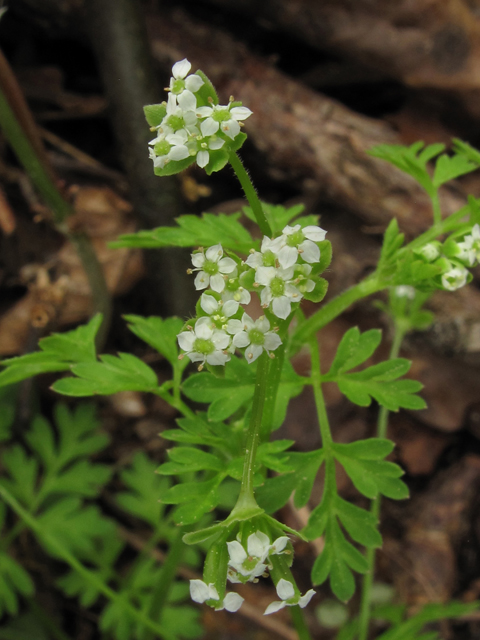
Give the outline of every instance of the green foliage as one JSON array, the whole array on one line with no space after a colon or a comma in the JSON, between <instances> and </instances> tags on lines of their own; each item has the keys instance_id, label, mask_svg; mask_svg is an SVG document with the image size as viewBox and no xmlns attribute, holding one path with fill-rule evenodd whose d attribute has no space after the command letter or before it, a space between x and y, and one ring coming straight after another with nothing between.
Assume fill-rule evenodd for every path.
<instances>
[{"instance_id":1,"label":"green foliage","mask_svg":"<svg viewBox=\"0 0 480 640\"><path fill-rule=\"evenodd\" d=\"M69 371L71 364L82 363L90 363L96 361L95 338L102 322L102 315L97 313L90 322L71 331L61 334L53 334L39 341L40 351L6 360L0 363L7 368L0 373L0 386L10 385L14 383L39 374L49 372Z\"/></svg>"},{"instance_id":2,"label":"green foliage","mask_svg":"<svg viewBox=\"0 0 480 640\"><path fill-rule=\"evenodd\" d=\"M151 317L147 318L134 315L123 316L128 323L128 327L134 334L152 347L165 357L172 367L182 370L187 366L188 360L178 361L179 350L176 336L183 330L184 322L179 318L175 317L171 317L164 320L158 317Z\"/></svg>"},{"instance_id":3,"label":"green foliage","mask_svg":"<svg viewBox=\"0 0 480 640\"><path fill-rule=\"evenodd\" d=\"M322 376L323 381L336 382L340 390L353 402L361 406L369 406L373 397L381 405L392 411L396 411L400 408L419 409L425 408L425 402L415 394L422 389L421 383L413 380L397 380L408 372L411 362L402 358L397 358L373 365L359 372L350 372L365 361L373 354L381 340L381 331L374 329L361 334L356 326L347 331L339 345L335 358L328 373Z\"/></svg>"},{"instance_id":4,"label":"green foliage","mask_svg":"<svg viewBox=\"0 0 480 640\"><path fill-rule=\"evenodd\" d=\"M31 596L34 592L34 584L28 573L23 569L21 565L17 562L9 555L3 551L0 551L0 617L5 613L12 615L16 615L19 610L19 596Z\"/></svg>"},{"instance_id":5,"label":"green foliage","mask_svg":"<svg viewBox=\"0 0 480 640\"><path fill-rule=\"evenodd\" d=\"M210 246L221 243L223 248L238 252L247 255L251 247L259 249L259 242L252 239L251 235L239 221L241 214L237 213L228 215L204 213L201 217L190 215L181 216L176 219L177 227L161 227L151 230L120 236L118 240L109 245L114 248L127 247L158 248L171 246L176 247L189 247Z\"/></svg>"},{"instance_id":6,"label":"green foliage","mask_svg":"<svg viewBox=\"0 0 480 640\"><path fill-rule=\"evenodd\" d=\"M302 228L309 225L318 225L318 215L312 215L304 216L298 218L305 208L303 204L298 204L293 206L288 209L281 205L273 205L268 203L262 202L262 208L268 223L272 231L272 236L277 236L281 234L285 226L291 223L295 224L299 224ZM253 222L257 222L255 216L251 207L247 206L242 208L242 212Z\"/></svg>"}]
</instances>

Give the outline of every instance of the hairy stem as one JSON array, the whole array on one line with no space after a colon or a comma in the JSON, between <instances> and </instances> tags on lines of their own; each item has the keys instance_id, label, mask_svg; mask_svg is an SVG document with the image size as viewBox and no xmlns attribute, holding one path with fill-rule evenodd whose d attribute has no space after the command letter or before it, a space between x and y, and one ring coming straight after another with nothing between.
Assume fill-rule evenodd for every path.
<instances>
[{"instance_id":1,"label":"hairy stem","mask_svg":"<svg viewBox=\"0 0 480 640\"><path fill-rule=\"evenodd\" d=\"M134 618L143 625L152 631L157 636L163 638L172 638L160 625L149 618L143 613L130 604L125 598L114 591L93 572L85 567L66 547L47 530L29 513L20 504L10 493L6 488L0 485L0 495L11 508L38 537L55 549L57 555L89 583L110 600L119 604Z\"/></svg>"},{"instance_id":2,"label":"hairy stem","mask_svg":"<svg viewBox=\"0 0 480 640\"><path fill-rule=\"evenodd\" d=\"M236 174L254 214L256 218L258 226L264 235L271 237L272 233L270 226L266 218L261 204L255 189L246 170L245 169L239 157L234 151L230 153L229 161Z\"/></svg>"},{"instance_id":3,"label":"hairy stem","mask_svg":"<svg viewBox=\"0 0 480 640\"><path fill-rule=\"evenodd\" d=\"M368 565L368 569L363 578L359 619L359 627L358 640L367 640L369 628L371 611L371 593L374 577L376 554L376 548L368 548L366 552L366 557ZM389 359L394 359L398 357L401 345L406 332L406 326L399 322L395 322L395 326L394 335L389 355ZM389 410L382 405L379 410L377 425L377 437L381 438L385 438L387 433ZM381 497L379 494L371 505L371 512L377 521L380 515L381 501Z\"/></svg>"}]
</instances>

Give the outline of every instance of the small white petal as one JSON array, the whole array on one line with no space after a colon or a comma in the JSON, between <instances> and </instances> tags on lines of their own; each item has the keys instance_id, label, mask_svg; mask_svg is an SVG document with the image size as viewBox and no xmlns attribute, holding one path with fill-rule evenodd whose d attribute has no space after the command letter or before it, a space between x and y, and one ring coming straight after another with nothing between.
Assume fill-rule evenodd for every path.
<instances>
[{"instance_id":1,"label":"small white petal","mask_svg":"<svg viewBox=\"0 0 480 640\"><path fill-rule=\"evenodd\" d=\"M205 255L206 255L206 259L213 262L217 262L222 256L223 254L223 250L222 246L219 242L218 244L212 246L208 248Z\"/></svg>"},{"instance_id":2,"label":"small white petal","mask_svg":"<svg viewBox=\"0 0 480 640\"><path fill-rule=\"evenodd\" d=\"M310 240L305 240L299 245L299 249L302 250L302 257L305 262L313 264L319 261L320 257L320 249L315 243Z\"/></svg>"},{"instance_id":3,"label":"small white petal","mask_svg":"<svg viewBox=\"0 0 480 640\"><path fill-rule=\"evenodd\" d=\"M282 578L281 578L278 583L276 588L277 594L282 600L286 600L295 596L295 591L292 583Z\"/></svg>"},{"instance_id":4,"label":"small white petal","mask_svg":"<svg viewBox=\"0 0 480 640\"><path fill-rule=\"evenodd\" d=\"M233 300L229 300L224 303L223 308L223 312L225 316L229 318L230 317L234 315L238 310L239 304L237 301Z\"/></svg>"},{"instance_id":5,"label":"small white petal","mask_svg":"<svg viewBox=\"0 0 480 640\"><path fill-rule=\"evenodd\" d=\"M302 231L305 237L314 242L320 242L324 240L327 232L321 228L313 225L310 225L303 228Z\"/></svg>"},{"instance_id":6,"label":"small white petal","mask_svg":"<svg viewBox=\"0 0 480 640\"><path fill-rule=\"evenodd\" d=\"M315 590L311 589L305 594L305 595L300 598L298 603L301 608L305 608L309 603L312 598L316 594Z\"/></svg>"},{"instance_id":7,"label":"small white petal","mask_svg":"<svg viewBox=\"0 0 480 640\"><path fill-rule=\"evenodd\" d=\"M218 131L219 127L219 123L211 118L208 118L200 124L200 128L203 136L209 136L214 134Z\"/></svg>"},{"instance_id":8,"label":"small white petal","mask_svg":"<svg viewBox=\"0 0 480 640\"><path fill-rule=\"evenodd\" d=\"M298 224L292 227L288 225L285 226L282 232L283 234L287 235L291 235L296 232L300 230L301 226Z\"/></svg>"},{"instance_id":9,"label":"small white petal","mask_svg":"<svg viewBox=\"0 0 480 640\"><path fill-rule=\"evenodd\" d=\"M255 321L255 328L256 328L263 333L266 333L270 328L270 324L268 320L265 316L262 316Z\"/></svg>"},{"instance_id":10,"label":"small white petal","mask_svg":"<svg viewBox=\"0 0 480 640\"><path fill-rule=\"evenodd\" d=\"M225 596L224 601L224 608L229 612L236 612L241 606L245 599L238 594L233 592L230 592Z\"/></svg>"},{"instance_id":11,"label":"small white petal","mask_svg":"<svg viewBox=\"0 0 480 640\"><path fill-rule=\"evenodd\" d=\"M255 361L262 353L263 351L263 347L259 345L250 345L246 350L245 352L245 356L246 360L250 363Z\"/></svg>"},{"instance_id":12,"label":"small white petal","mask_svg":"<svg viewBox=\"0 0 480 640\"><path fill-rule=\"evenodd\" d=\"M191 258L193 265L197 268L201 268L203 265L205 261L205 256L203 252L196 252L198 253L193 253L191 254Z\"/></svg>"},{"instance_id":13,"label":"small white petal","mask_svg":"<svg viewBox=\"0 0 480 640\"><path fill-rule=\"evenodd\" d=\"M220 330L216 330L213 335L212 340L217 350L222 350L227 349L230 343L230 336L225 333L225 332Z\"/></svg>"},{"instance_id":14,"label":"small white petal","mask_svg":"<svg viewBox=\"0 0 480 640\"><path fill-rule=\"evenodd\" d=\"M253 113L249 108L242 106L238 107L234 107L230 109L230 113L233 119L240 121L244 120L249 117Z\"/></svg>"},{"instance_id":15,"label":"small white petal","mask_svg":"<svg viewBox=\"0 0 480 640\"><path fill-rule=\"evenodd\" d=\"M214 111L212 107L206 106L201 106L203 107L198 107L195 111L196 115L202 118L205 117L210 117Z\"/></svg>"},{"instance_id":16,"label":"small white petal","mask_svg":"<svg viewBox=\"0 0 480 640\"><path fill-rule=\"evenodd\" d=\"M216 589L213 584L206 585L203 581L198 579L193 579L195 580L190 580L190 594L193 601L199 603L203 603L209 599L213 599L218 600L219 598L218 593Z\"/></svg>"},{"instance_id":17,"label":"small white petal","mask_svg":"<svg viewBox=\"0 0 480 640\"><path fill-rule=\"evenodd\" d=\"M225 281L221 274L218 273L210 277L210 286L215 292L220 293L224 290L225 286Z\"/></svg>"},{"instance_id":18,"label":"small white petal","mask_svg":"<svg viewBox=\"0 0 480 640\"><path fill-rule=\"evenodd\" d=\"M297 262L298 254L298 249L287 245L280 249L277 255L280 264L283 269L286 269L292 266Z\"/></svg>"},{"instance_id":19,"label":"small white petal","mask_svg":"<svg viewBox=\"0 0 480 640\"><path fill-rule=\"evenodd\" d=\"M240 320L236 319L232 319L228 321L227 326L227 332L233 335L243 331L243 324Z\"/></svg>"},{"instance_id":20,"label":"small white petal","mask_svg":"<svg viewBox=\"0 0 480 640\"><path fill-rule=\"evenodd\" d=\"M205 362L205 354L203 354L196 352L191 352L186 354L189 359L193 362Z\"/></svg>"},{"instance_id":21,"label":"small white petal","mask_svg":"<svg viewBox=\"0 0 480 640\"><path fill-rule=\"evenodd\" d=\"M240 131L240 126L237 121L232 119L222 123L221 128L224 133L233 140L237 136Z\"/></svg>"},{"instance_id":22,"label":"small white petal","mask_svg":"<svg viewBox=\"0 0 480 640\"><path fill-rule=\"evenodd\" d=\"M191 64L186 58L175 63L172 68L172 75L177 79L182 79L186 77L191 68Z\"/></svg>"},{"instance_id":23,"label":"small white petal","mask_svg":"<svg viewBox=\"0 0 480 640\"><path fill-rule=\"evenodd\" d=\"M182 145L178 146L175 146L170 150L169 154L168 154L171 160L178 161L182 160L189 157L189 152L186 146Z\"/></svg>"},{"instance_id":24,"label":"small white petal","mask_svg":"<svg viewBox=\"0 0 480 640\"><path fill-rule=\"evenodd\" d=\"M201 317L196 321L195 328L195 332L196 336L202 339L208 340L212 339L213 331L210 317Z\"/></svg>"},{"instance_id":25,"label":"small white petal","mask_svg":"<svg viewBox=\"0 0 480 640\"><path fill-rule=\"evenodd\" d=\"M228 551L230 560L230 564L237 565L242 563L247 559L247 554L245 550L241 544L236 540L227 542Z\"/></svg>"},{"instance_id":26,"label":"small white petal","mask_svg":"<svg viewBox=\"0 0 480 640\"><path fill-rule=\"evenodd\" d=\"M219 260L218 263L219 268L220 272L225 274L232 273L236 267L236 264L234 260L230 258L226 257Z\"/></svg>"},{"instance_id":27,"label":"small white petal","mask_svg":"<svg viewBox=\"0 0 480 640\"><path fill-rule=\"evenodd\" d=\"M268 605L268 606L264 613L264 615L269 615L278 611L282 609L287 605L284 601L275 601Z\"/></svg>"},{"instance_id":28,"label":"small white petal","mask_svg":"<svg viewBox=\"0 0 480 640\"><path fill-rule=\"evenodd\" d=\"M272 307L273 312L278 318L285 319L288 317L291 312L291 303L289 299L285 296L282 296L274 299L273 298Z\"/></svg>"},{"instance_id":29,"label":"small white petal","mask_svg":"<svg viewBox=\"0 0 480 640\"><path fill-rule=\"evenodd\" d=\"M256 251L255 252L255 253L249 255L245 263L249 266L256 269L257 268L263 266L263 257L261 253Z\"/></svg>"},{"instance_id":30,"label":"small white petal","mask_svg":"<svg viewBox=\"0 0 480 640\"><path fill-rule=\"evenodd\" d=\"M268 306L272 300L272 295L271 291L269 287L266 287L262 290L261 295L261 302L262 306Z\"/></svg>"},{"instance_id":31,"label":"small white petal","mask_svg":"<svg viewBox=\"0 0 480 640\"><path fill-rule=\"evenodd\" d=\"M289 542L289 538L286 536L282 536L278 538L273 542L272 547L271 553L275 555L277 554L281 554Z\"/></svg>"},{"instance_id":32,"label":"small white petal","mask_svg":"<svg viewBox=\"0 0 480 640\"><path fill-rule=\"evenodd\" d=\"M184 90L181 94L177 96L178 103L184 111L193 111L197 108L197 103L195 95L190 91Z\"/></svg>"},{"instance_id":33,"label":"small white petal","mask_svg":"<svg viewBox=\"0 0 480 640\"><path fill-rule=\"evenodd\" d=\"M265 267L261 266L256 270L256 274L255 281L259 284L266 286L268 286L273 278L276 276L276 271L274 267Z\"/></svg>"},{"instance_id":34,"label":"small white petal","mask_svg":"<svg viewBox=\"0 0 480 640\"><path fill-rule=\"evenodd\" d=\"M214 366L224 366L226 362L230 360L230 355L226 354L221 351L216 351L206 357L207 363Z\"/></svg>"},{"instance_id":35,"label":"small white petal","mask_svg":"<svg viewBox=\"0 0 480 640\"><path fill-rule=\"evenodd\" d=\"M170 144L177 145L182 145L187 141L188 137L187 133L182 128L175 133L173 134L168 134L165 138Z\"/></svg>"},{"instance_id":36,"label":"small white petal","mask_svg":"<svg viewBox=\"0 0 480 640\"><path fill-rule=\"evenodd\" d=\"M209 141L208 145L209 149L213 150L217 150L223 147L225 143L225 141L224 140L220 138L216 138Z\"/></svg>"},{"instance_id":37,"label":"small white petal","mask_svg":"<svg viewBox=\"0 0 480 640\"><path fill-rule=\"evenodd\" d=\"M196 74L192 74L186 78L185 83L186 89L194 93L197 92L204 83L203 79L198 75Z\"/></svg>"},{"instance_id":38,"label":"small white petal","mask_svg":"<svg viewBox=\"0 0 480 640\"><path fill-rule=\"evenodd\" d=\"M247 346L250 342L248 335L245 331L241 331L237 333L236 333L232 341L236 348L243 348Z\"/></svg>"},{"instance_id":39,"label":"small white petal","mask_svg":"<svg viewBox=\"0 0 480 640\"><path fill-rule=\"evenodd\" d=\"M219 302L211 295L204 293L201 297L200 302L201 308L207 313L211 315L217 310L219 306Z\"/></svg>"},{"instance_id":40,"label":"small white petal","mask_svg":"<svg viewBox=\"0 0 480 640\"><path fill-rule=\"evenodd\" d=\"M275 350L282 344L282 340L280 338L276 333L272 332L268 332L265 336L264 347L267 351L271 351Z\"/></svg>"},{"instance_id":41,"label":"small white petal","mask_svg":"<svg viewBox=\"0 0 480 640\"><path fill-rule=\"evenodd\" d=\"M209 155L208 151L204 150L202 150L197 154L196 159L197 165L201 168L203 168L208 164L209 160Z\"/></svg>"},{"instance_id":42,"label":"small white petal","mask_svg":"<svg viewBox=\"0 0 480 640\"><path fill-rule=\"evenodd\" d=\"M194 285L196 289L196 290L200 290L204 289L208 287L210 282L210 276L206 273L203 271L199 271L194 281Z\"/></svg>"},{"instance_id":43,"label":"small white petal","mask_svg":"<svg viewBox=\"0 0 480 640\"><path fill-rule=\"evenodd\" d=\"M189 331L180 333L177 337L178 343L181 349L185 351L191 351L195 340L195 335Z\"/></svg>"}]
</instances>

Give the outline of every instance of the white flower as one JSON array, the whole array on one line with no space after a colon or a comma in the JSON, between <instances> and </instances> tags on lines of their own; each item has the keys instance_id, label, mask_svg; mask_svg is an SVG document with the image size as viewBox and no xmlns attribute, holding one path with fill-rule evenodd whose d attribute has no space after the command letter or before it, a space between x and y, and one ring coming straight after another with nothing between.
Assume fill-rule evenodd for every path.
<instances>
[{"instance_id":1,"label":"white flower","mask_svg":"<svg viewBox=\"0 0 480 640\"><path fill-rule=\"evenodd\" d=\"M200 362L199 370L201 370L205 362L211 365L224 365L231 358L226 350L230 344L230 338L224 331L212 328L210 318L204 317L198 319L193 330L182 332L177 335L179 345L192 362Z\"/></svg>"},{"instance_id":2,"label":"white flower","mask_svg":"<svg viewBox=\"0 0 480 640\"><path fill-rule=\"evenodd\" d=\"M200 307L209 315L211 320L218 329L226 329L228 320L232 316L238 311L239 304L236 300L230 300L225 302L219 301L211 294L203 293L200 299Z\"/></svg>"},{"instance_id":3,"label":"white flower","mask_svg":"<svg viewBox=\"0 0 480 640\"><path fill-rule=\"evenodd\" d=\"M279 347L282 343L281 339L274 331L270 331L270 322L263 316L254 321L248 314L244 313L241 320L229 320L227 324L227 331L234 336L232 342L231 349L248 347L245 352L245 357L249 363L256 360L264 350L268 353Z\"/></svg>"},{"instance_id":4,"label":"white flower","mask_svg":"<svg viewBox=\"0 0 480 640\"><path fill-rule=\"evenodd\" d=\"M436 260L440 256L439 243L435 242L436 243L430 242L432 243L428 243L418 250L416 252L429 262Z\"/></svg>"},{"instance_id":5,"label":"white flower","mask_svg":"<svg viewBox=\"0 0 480 640\"><path fill-rule=\"evenodd\" d=\"M170 93L167 100L166 114L162 122L158 128L158 134L159 136L168 134L170 132L176 132L182 130L190 134L199 135L199 131L196 126L197 120L194 109L186 109L177 104L176 97Z\"/></svg>"},{"instance_id":6,"label":"white flower","mask_svg":"<svg viewBox=\"0 0 480 640\"><path fill-rule=\"evenodd\" d=\"M223 303L229 300L234 300L243 305L249 304L251 300L251 296L249 291L240 285L240 282L236 268L229 276L225 283L225 288L222 294Z\"/></svg>"},{"instance_id":7,"label":"white flower","mask_svg":"<svg viewBox=\"0 0 480 640\"><path fill-rule=\"evenodd\" d=\"M192 155L196 154L196 160L197 164L200 168L204 168L208 163L210 159L209 150L217 150L223 147L225 141L215 136L211 136L209 140L205 142L205 138L199 138L194 142L195 146L191 145L193 151Z\"/></svg>"},{"instance_id":8,"label":"white flower","mask_svg":"<svg viewBox=\"0 0 480 640\"><path fill-rule=\"evenodd\" d=\"M273 313L278 317L285 320L291 312L291 302L298 302L302 299L303 295L292 283L292 279L294 272L293 266L287 269L276 269L272 267L259 267L256 271L255 283L265 286L261 293L261 303L264 308L268 307L271 303Z\"/></svg>"},{"instance_id":9,"label":"white flower","mask_svg":"<svg viewBox=\"0 0 480 640\"><path fill-rule=\"evenodd\" d=\"M207 584L199 579L191 579L190 582L190 594L193 601L201 604L209 600L219 600L219 596L217 591L213 583Z\"/></svg>"},{"instance_id":10,"label":"white flower","mask_svg":"<svg viewBox=\"0 0 480 640\"><path fill-rule=\"evenodd\" d=\"M225 287L225 281L222 274L231 274L237 266L233 259L227 257L223 259L223 249L220 243L207 249L206 253L202 250L196 253L191 254L193 266L196 268L192 271L199 271L195 279L194 283L197 290L205 289L209 286L216 292L221 293Z\"/></svg>"},{"instance_id":11,"label":"white flower","mask_svg":"<svg viewBox=\"0 0 480 640\"><path fill-rule=\"evenodd\" d=\"M287 536L281 536L274 541L270 547L269 551L269 555L279 555L285 552L285 549L290 540Z\"/></svg>"},{"instance_id":12,"label":"white flower","mask_svg":"<svg viewBox=\"0 0 480 640\"><path fill-rule=\"evenodd\" d=\"M191 63L186 59L173 64L172 71L173 78L170 81L170 94L175 96L181 108L185 110L193 110L197 107L195 94L205 82L199 75L195 74L187 75L191 68Z\"/></svg>"},{"instance_id":13,"label":"white flower","mask_svg":"<svg viewBox=\"0 0 480 640\"><path fill-rule=\"evenodd\" d=\"M166 164L172 160L179 161L189 157L189 150L185 144L188 137L186 132L181 130L174 134L167 134L164 139L156 142L153 152L150 150L150 157L153 159L155 168L156 167L164 168Z\"/></svg>"},{"instance_id":14,"label":"white flower","mask_svg":"<svg viewBox=\"0 0 480 640\"><path fill-rule=\"evenodd\" d=\"M446 290L453 291L458 289L462 287L466 284L467 278L469 272L465 267L461 266L456 266L451 269L442 275L442 285Z\"/></svg>"},{"instance_id":15,"label":"white flower","mask_svg":"<svg viewBox=\"0 0 480 640\"><path fill-rule=\"evenodd\" d=\"M463 242L458 243L458 246L461 252L455 257L470 266L474 266L475 260L480 261L480 224L475 224L471 234L464 237Z\"/></svg>"},{"instance_id":16,"label":"white flower","mask_svg":"<svg viewBox=\"0 0 480 640\"><path fill-rule=\"evenodd\" d=\"M267 567L264 561L269 554L270 541L269 537L261 531L257 531L249 536L247 540L247 552L238 540L227 542L229 557L229 567L228 576L231 582L238 583L242 582L253 581L264 573Z\"/></svg>"},{"instance_id":17,"label":"white flower","mask_svg":"<svg viewBox=\"0 0 480 640\"><path fill-rule=\"evenodd\" d=\"M305 608L315 594L315 590L311 589L303 596L296 595L295 590L292 583L282 578L278 582L276 590L281 601L275 601L270 604L265 611L263 615L267 615L274 613L287 606L293 606L298 605L302 608Z\"/></svg>"},{"instance_id":18,"label":"white flower","mask_svg":"<svg viewBox=\"0 0 480 640\"><path fill-rule=\"evenodd\" d=\"M245 262L248 265L255 269L262 266L279 267L278 257L278 253L285 243L285 239L283 236L273 239L264 236L261 247L261 251L259 252L252 249L249 256Z\"/></svg>"},{"instance_id":19,"label":"white flower","mask_svg":"<svg viewBox=\"0 0 480 640\"><path fill-rule=\"evenodd\" d=\"M244 120L252 114L251 110L243 106L237 107L231 107L232 102L225 106L219 105L207 106L203 106L196 109L197 116L201 119L205 118L200 125L201 132L205 136L209 136L214 134L220 129L222 132L233 140L237 136L240 131L240 127L239 122Z\"/></svg>"},{"instance_id":20,"label":"white flower","mask_svg":"<svg viewBox=\"0 0 480 640\"><path fill-rule=\"evenodd\" d=\"M325 240L326 231L317 226L311 225L303 228L298 224L293 227L287 225L282 232L285 238L285 244L278 254L278 259L282 268L286 269L295 264L299 254L305 262L312 264L318 262L320 258L320 249L316 243Z\"/></svg>"}]
</instances>

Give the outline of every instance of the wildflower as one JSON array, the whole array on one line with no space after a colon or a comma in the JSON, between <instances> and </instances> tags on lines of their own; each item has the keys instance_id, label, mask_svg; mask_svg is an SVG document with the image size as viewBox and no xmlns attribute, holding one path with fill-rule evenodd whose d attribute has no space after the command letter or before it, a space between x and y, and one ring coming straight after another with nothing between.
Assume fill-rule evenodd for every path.
<instances>
[{"instance_id":1,"label":"wildflower","mask_svg":"<svg viewBox=\"0 0 480 640\"><path fill-rule=\"evenodd\" d=\"M150 157L153 161L155 167L164 168L166 164L172 160L177 161L182 160L189 157L189 150L185 144L189 135L185 132L181 130L174 134L169 134L155 143L153 150L150 148Z\"/></svg>"},{"instance_id":2,"label":"wildflower","mask_svg":"<svg viewBox=\"0 0 480 640\"><path fill-rule=\"evenodd\" d=\"M448 271L442 275L442 285L446 290L453 291L463 287L466 283L469 272L465 267L461 266L454 266Z\"/></svg>"},{"instance_id":3,"label":"wildflower","mask_svg":"<svg viewBox=\"0 0 480 640\"><path fill-rule=\"evenodd\" d=\"M419 249L415 250L414 252L421 256L428 262L432 262L437 259L440 255L440 250L441 244L437 241L428 243Z\"/></svg>"},{"instance_id":4,"label":"wildflower","mask_svg":"<svg viewBox=\"0 0 480 640\"><path fill-rule=\"evenodd\" d=\"M222 274L228 274L233 272L236 266L235 260L227 257L223 259L223 249L220 243L207 249L206 253L202 250L192 254L192 262L195 268L193 271L199 271L195 279L194 283L197 290L205 289L209 286L216 292L221 293L225 287L225 281Z\"/></svg>"},{"instance_id":5,"label":"wildflower","mask_svg":"<svg viewBox=\"0 0 480 640\"><path fill-rule=\"evenodd\" d=\"M311 589L303 596L296 594L293 584L283 578L281 578L278 583L276 588L277 594L281 600L272 602L267 608L264 613L265 616L276 612L287 606L293 606L298 605L302 608L305 608L315 594L315 590Z\"/></svg>"},{"instance_id":6,"label":"wildflower","mask_svg":"<svg viewBox=\"0 0 480 640\"><path fill-rule=\"evenodd\" d=\"M214 134L220 129L222 132L233 140L237 136L240 131L240 126L239 122L244 120L252 114L252 111L246 107L240 106L236 107L232 107L232 101L227 106L217 105L207 106L203 106L196 109L196 113L199 118L205 118L200 125L200 130L204 136L209 136Z\"/></svg>"},{"instance_id":7,"label":"wildflower","mask_svg":"<svg viewBox=\"0 0 480 640\"><path fill-rule=\"evenodd\" d=\"M234 300L229 300L225 302L219 301L211 294L203 293L200 299L200 305L204 312L208 314L215 327L219 329L226 329L227 327L228 318L232 316L238 311L239 303Z\"/></svg>"},{"instance_id":8,"label":"wildflower","mask_svg":"<svg viewBox=\"0 0 480 640\"><path fill-rule=\"evenodd\" d=\"M315 282L308 278L312 270L311 265L307 264L299 264L294 266L294 271L295 277L294 282L298 289L302 294L313 291L315 287Z\"/></svg>"},{"instance_id":9,"label":"wildflower","mask_svg":"<svg viewBox=\"0 0 480 640\"><path fill-rule=\"evenodd\" d=\"M249 304L251 300L251 296L250 292L241 285L236 273L232 273L225 283L225 288L222 294L222 300L225 302L230 300L234 300L240 304L245 305Z\"/></svg>"},{"instance_id":10,"label":"wildflower","mask_svg":"<svg viewBox=\"0 0 480 640\"><path fill-rule=\"evenodd\" d=\"M171 78L169 90L175 98L182 109L187 110L194 110L196 107L196 98L194 94L204 83L203 79L198 74L193 74L187 76L191 68L191 63L186 59L173 64L172 71L173 78Z\"/></svg>"},{"instance_id":11,"label":"wildflower","mask_svg":"<svg viewBox=\"0 0 480 640\"><path fill-rule=\"evenodd\" d=\"M230 612L236 612L241 606L244 600L245 599L238 594L233 592L228 593L224 598L222 603L220 603L219 595L213 583L207 584L199 579L192 579L190 582L190 594L193 601L202 604L210 600L214 601L218 601L218 605L212 604L217 611L225 609Z\"/></svg>"},{"instance_id":12,"label":"wildflower","mask_svg":"<svg viewBox=\"0 0 480 640\"><path fill-rule=\"evenodd\" d=\"M200 168L204 168L208 163L210 159L209 151L214 151L224 147L225 141L214 135L209 137L208 139L199 135L192 138L189 144L190 155L196 155L196 160L197 164Z\"/></svg>"},{"instance_id":13,"label":"wildflower","mask_svg":"<svg viewBox=\"0 0 480 640\"><path fill-rule=\"evenodd\" d=\"M226 351L230 344L230 337L222 330L212 328L210 318L206 317L202 317L197 320L194 330L184 331L177 335L178 342L181 349L186 352L179 357L186 355L193 362L200 362L199 370L201 370L206 362L211 365L224 365L230 359L230 355Z\"/></svg>"},{"instance_id":14,"label":"wildflower","mask_svg":"<svg viewBox=\"0 0 480 640\"><path fill-rule=\"evenodd\" d=\"M281 339L274 331L270 331L270 323L263 315L254 322L248 314L244 313L241 320L229 320L227 324L227 331L234 336L232 342L232 351L235 347L240 348L248 347L245 352L245 356L248 362L253 362L259 357L264 350L268 353L279 347L282 343Z\"/></svg>"},{"instance_id":15,"label":"wildflower","mask_svg":"<svg viewBox=\"0 0 480 640\"><path fill-rule=\"evenodd\" d=\"M278 555L284 553L289 540L287 536L281 536L271 543L269 537L261 531L257 531L249 536L247 540L247 551L238 540L227 543L229 554L229 565L228 576L231 582L238 583L244 583L248 581L254 581L263 574L269 565L269 556L274 555Z\"/></svg>"},{"instance_id":16,"label":"wildflower","mask_svg":"<svg viewBox=\"0 0 480 640\"><path fill-rule=\"evenodd\" d=\"M261 247L261 251L259 252L252 249L249 256L245 262L246 264L255 269L262 266L271 267L279 267L278 257L278 253L284 245L285 239L281 236L272 240L266 236L264 236Z\"/></svg>"},{"instance_id":17,"label":"wildflower","mask_svg":"<svg viewBox=\"0 0 480 640\"><path fill-rule=\"evenodd\" d=\"M415 298L416 291L414 287L407 285L400 285L395 287L394 291L396 298L406 298L412 300Z\"/></svg>"},{"instance_id":18,"label":"wildflower","mask_svg":"<svg viewBox=\"0 0 480 640\"><path fill-rule=\"evenodd\" d=\"M190 134L199 135L199 131L196 126L197 120L194 109L185 109L178 105L177 104L175 96L173 94L169 94L166 109L166 115L157 129L159 136L168 134L170 132L174 132L183 131Z\"/></svg>"},{"instance_id":19,"label":"wildflower","mask_svg":"<svg viewBox=\"0 0 480 640\"><path fill-rule=\"evenodd\" d=\"M286 319L291 312L291 303L300 301L304 295L296 288L292 282L294 271L293 267L286 269L281 268L277 269L270 267L258 267L255 279L256 283L265 286L261 293L261 303L264 308L268 307L271 302L273 314L282 319Z\"/></svg>"},{"instance_id":20,"label":"wildflower","mask_svg":"<svg viewBox=\"0 0 480 640\"><path fill-rule=\"evenodd\" d=\"M282 233L286 242L278 254L278 259L282 268L286 269L294 265L297 261L299 254L304 261L311 264L319 261L320 257L320 249L316 243L325 240L326 231L317 226L312 225L301 228L299 224L292 227L288 225L284 228Z\"/></svg>"}]
</instances>

